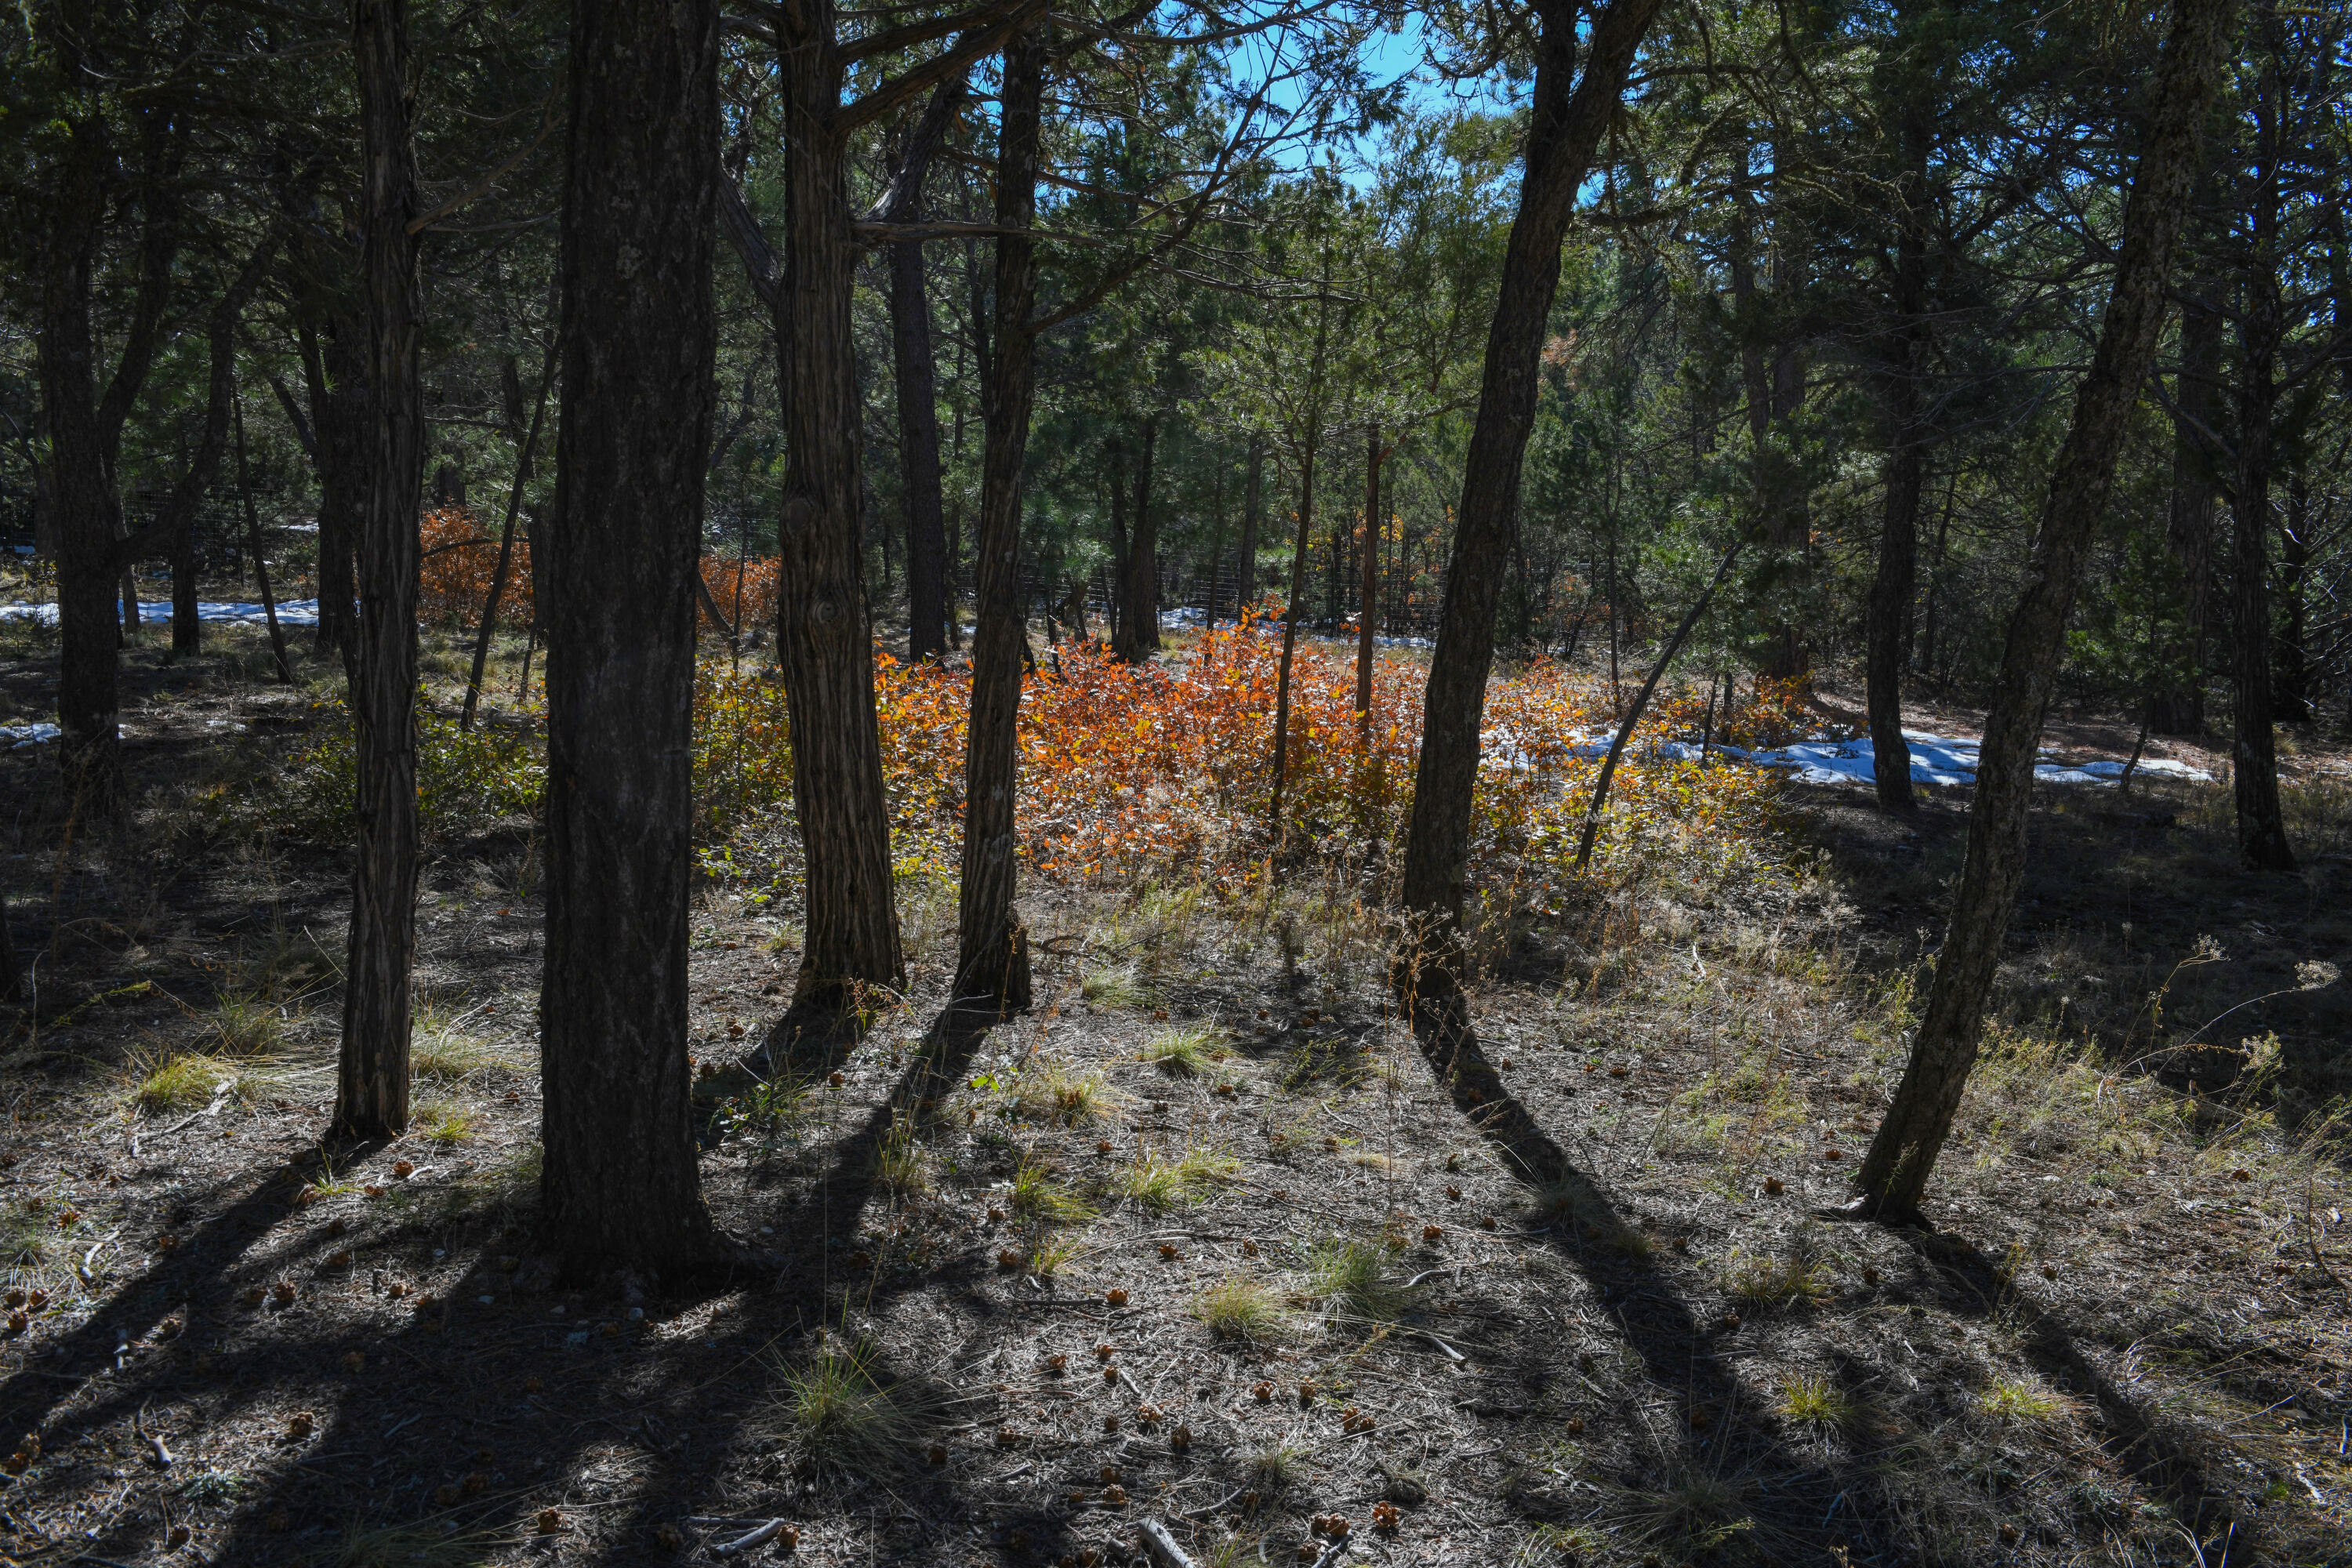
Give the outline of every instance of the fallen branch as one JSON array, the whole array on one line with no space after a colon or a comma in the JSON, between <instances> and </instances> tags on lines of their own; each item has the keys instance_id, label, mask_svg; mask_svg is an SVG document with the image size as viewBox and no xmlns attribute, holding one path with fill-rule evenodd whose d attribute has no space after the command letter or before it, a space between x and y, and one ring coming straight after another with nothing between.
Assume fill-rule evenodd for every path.
<instances>
[{"instance_id":1,"label":"fallen branch","mask_svg":"<svg viewBox=\"0 0 2352 1568\"><path fill-rule=\"evenodd\" d=\"M1193 1562L1177 1542L1165 1526L1156 1520L1144 1520L1139 1527L1142 1542L1146 1551L1161 1568L1195 1568Z\"/></svg>"},{"instance_id":2,"label":"fallen branch","mask_svg":"<svg viewBox=\"0 0 2352 1568\"><path fill-rule=\"evenodd\" d=\"M775 1539L786 1527L786 1521L780 1518L769 1520L766 1523L731 1542L717 1544L711 1550L719 1556L731 1556L753 1550Z\"/></svg>"}]
</instances>

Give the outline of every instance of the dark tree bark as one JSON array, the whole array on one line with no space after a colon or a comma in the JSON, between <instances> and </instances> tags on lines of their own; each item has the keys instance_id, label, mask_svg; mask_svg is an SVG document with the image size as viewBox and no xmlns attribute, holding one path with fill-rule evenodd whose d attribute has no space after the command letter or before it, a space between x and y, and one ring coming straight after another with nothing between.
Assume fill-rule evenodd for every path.
<instances>
[{"instance_id":1,"label":"dark tree bark","mask_svg":"<svg viewBox=\"0 0 2352 1568\"><path fill-rule=\"evenodd\" d=\"M357 543L361 595L352 696L358 760L357 837L334 1129L340 1136L382 1136L400 1131L409 1121L411 994L419 846L415 765L416 620L424 422L419 353L423 327L415 237L408 228L417 211L404 0L356 0L353 11L355 58L364 154L362 240L368 309L368 433L364 504Z\"/></svg>"},{"instance_id":2,"label":"dark tree bark","mask_svg":"<svg viewBox=\"0 0 2352 1568\"><path fill-rule=\"evenodd\" d=\"M900 240L889 245L893 358L899 423L899 458L907 542L910 658L938 658L946 652L946 543L942 504L935 362L921 240ZM901 150L892 184L877 211L883 222L913 222L921 216L923 184L931 157L965 97L964 78L958 76L940 83Z\"/></svg>"},{"instance_id":3,"label":"dark tree bark","mask_svg":"<svg viewBox=\"0 0 2352 1568\"><path fill-rule=\"evenodd\" d=\"M1367 425L1365 524L1360 563L1359 640L1355 701L1358 717L1360 743L1369 751L1372 728L1371 709L1373 668L1375 657L1375 623L1379 578L1379 543L1384 531L1381 479L1384 454L1377 425Z\"/></svg>"},{"instance_id":4,"label":"dark tree bark","mask_svg":"<svg viewBox=\"0 0 2352 1568\"><path fill-rule=\"evenodd\" d=\"M1128 562L1129 541L1126 510L1129 499L1127 458L1124 444L1115 437L1107 444L1106 459L1108 490L1108 526L1111 536L1111 558L1108 574L1109 644L1115 657L1126 658L1129 643L1128 604L1129 586Z\"/></svg>"},{"instance_id":5,"label":"dark tree bark","mask_svg":"<svg viewBox=\"0 0 2352 1568\"><path fill-rule=\"evenodd\" d=\"M81 812L109 816L120 803L117 651L121 638L117 581L127 570L120 542L121 517L115 477L122 427L142 389L162 338L180 238L179 210L173 186L178 176L179 136L160 110L144 116L139 283L122 347L101 394L92 322L93 280L113 156L101 114L74 123L66 137L44 238L37 367L50 448L48 467L58 545L60 759L68 789Z\"/></svg>"},{"instance_id":6,"label":"dark tree bark","mask_svg":"<svg viewBox=\"0 0 2352 1568\"><path fill-rule=\"evenodd\" d=\"M2308 632L2307 583L2312 563L2308 480L2300 463L2288 476L2285 518L2279 531L2280 552L2279 591L2281 612L2275 651L2274 690L2277 718L2291 723L2309 722L2315 714L2305 644Z\"/></svg>"},{"instance_id":7,"label":"dark tree bark","mask_svg":"<svg viewBox=\"0 0 2352 1568\"><path fill-rule=\"evenodd\" d=\"M1420 929L1398 978L1405 987L1433 1000L1457 993L1462 976L1461 919L1486 689L1492 663L1496 610L1516 521L1524 457L1539 390L1538 356L1558 280L1561 246L1594 148L1617 112L1623 84L1660 0L1613 0L1592 20L1581 79L1570 84L1577 54L1576 9L1553 0L1537 6L1541 26L1519 204L1506 250L1499 293L1486 353L1479 405L1466 455L1464 487L1441 623L1423 704L1423 731L1402 893Z\"/></svg>"},{"instance_id":8,"label":"dark tree bark","mask_svg":"<svg viewBox=\"0 0 2352 1568\"><path fill-rule=\"evenodd\" d=\"M2167 529L2167 544L2181 573L2181 656L2186 668L2182 680L2158 692L2151 705L2150 727L2160 735L2200 735L2205 729L2204 684L2212 586L2213 528L2216 489L2209 434L2216 428L2217 388L2224 321L2209 302L2211 283L2194 279L2185 291L2179 331L2180 368L2175 382L2172 478Z\"/></svg>"},{"instance_id":9,"label":"dark tree bark","mask_svg":"<svg viewBox=\"0 0 2352 1568\"><path fill-rule=\"evenodd\" d=\"M1865 687L1876 795L1885 808L1904 813L1916 808L1908 749L1902 732L1903 653L1916 590L1918 521L1925 479L1927 433L1921 426L1921 388L1929 348L1927 315L1927 249L1931 218L1927 177L1933 131L1932 74L1902 82L1902 164L1895 195L1898 205L1893 306L1895 319L1886 380L1888 447L1885 467L1885 498L1880 551L1866 610Z\"/></svg>"},{"instance_id":10,"label":"dark tree bark","mask_svg":"<svg viewBox=\"0 0 2352 1568\"><path fill-rule=\"evenodd\" d=\"M2296 862L2285 835L2279 793L2274 732L2268 541L2273 525L2271 490L2276 384L2275 363L2284 326L2277 243L2281 205L2278 112L2279 85L2275 53L2264 60L2253 97L2256 136L2250 219L2249 268L2244 309L2241 315L2237 465L2231 508L2233 526L2233 790L2241 858L2251 870L2293 871Z\"/></svg>"},{"instance_id":11,"label":"dark tree bark","mask_svg":"<svg viewBox=\"0 0 2352 1568\"><path fill-rule=\"evenodd\" d=\"M1017 889L1017 723L1026 639L1020 597L1019 538L1024 468L1034 399L1034 337L1030 322L1036 293L1034 225L1047 41L1043 26L1007 45L1004 58L995 205L993 385L986 405L982 507L977 537L978 619L974 635L954 997L1006 1011L1025 1009L1031 1003L1031 973L1024 930L1013 906Z\"/></svg>"},{"instance_id":12,"label":"dark tree bark","mask_svg":"<svg viewBox=\"0 0 2352 1568\"><path fill-rule=\"evenodd\" d=\"M502 521L499 549L485 604L479 620L460 718L460 730L472 730L499 607L511 566L512 552L522 494L530 476L555 367L555 351L561 341L560 331L543 362L540 384L527 432L523 434L518 452L517 464ZM514 363L510 356L507 363L509 377L514 377ZM519 404L519 386L515 387L515 401ZM694 581L700 583L698 569Z\"/></svg>"},{"instance_id":13,"label":"dark tree bark","mask_svg":"<svg viewBox=\"0 0 2352 1568\"><path fill-rule=\"evenodd\" d=\"M1265 451L1262 438L1254 437L1249 446L1239 549L1236 566L1235 617L1238 621L1244 608L1255 601L1257 591L1257 555L1262 513Z\"/></svg>"},{"instance_id":14,"label":"dark tree bark","mask_svg":"<svg viewBox=\"0 0 2352 1568\"><path fill-rule=\"evenodd\" d=\"M2105 510L2132 412L2162 335L2167 272L2199 165L2199 133L2228 36L2234 0L2175 0L2173 23L2158 65L2098 346L2077 393L2068 435L2053 468L2022 596L2011 619L1984 738L1961 879L1905 1075L1858 1174L1858 1212L1894 1221L1912 1218L1957 1111L1979 1045L1982 1013L2024 868L2026 830L2037 744L2063 651L2066 622L2093 538Z\"/></svg>"},{"instance_id":15,"label":"dark tree bark","mask_svg":"<svg viewBox=\"0 0 2352 1568\"><path fill-rule=\"evenodd\" d=\"M776 13L786 121L781 160L787 191L785 307L776 323L789 458L780 528L779 658L787 695L794 763L793 792L806 864L806 915L794 1005L825 1011L846 1004L861 984L899 988L906 979L890 868L888 821L877 731L871 623L863 572L864 500L859 452L862 415L851 314L856 257L846 183L847 123L840 110L843 72L832 0L793 0Z\"/></svg>"},{"instance_id":16,"label":"dark tree bark","mask_svg":"<svg viewBox=\"0 0 2352 1568\"><path fill-rule=\"evenodd\" d=\"M1135 471L1131 524L1121 542L1121 594L1115 655L1125 662L1139 662L1160 647L1159 572L1156 521L1152 515L1150 500L1159 420L1153 418L1143 421L1139 458Z\"/></svg>"},{"instance_id":17,"label":"dark tree bark","mask_svg":"<svg viewBox=\"0 0 2352 1568\"><path fill-rule=\"evenodd\" d=\"M541 1011L545 1085L543 1192L546 1225L566 1276L582 1280L620 1268L665 1275L718 1261L723 1249L699 1194L688 1056L691 786L689 735L705 458L712 440L716 325L712 282L717 176L719 11L714 0L575 0L570 47L571 125L562 232L561 350L564 389L553 515L536 539L548 647L547 944Z\"/></svg>"}]
</instances>

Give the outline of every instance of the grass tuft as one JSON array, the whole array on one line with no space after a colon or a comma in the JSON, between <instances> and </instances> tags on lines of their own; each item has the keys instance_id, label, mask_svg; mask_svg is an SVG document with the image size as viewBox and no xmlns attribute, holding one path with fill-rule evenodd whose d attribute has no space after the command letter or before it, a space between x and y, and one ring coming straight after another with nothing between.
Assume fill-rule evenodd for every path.
<instances>
[{"instance_id":1,"label":"grass tuft","mask_svg":"<svg viewBox=\"0 0 2352 1568\"><path fill-rule=\"evenodd\" d=\"M1105 1007L1133 1009L1150 1007L1155 1004L1156 994L1134 963L1096 968L1086 974L1081 983L1081 994L1087 1001Z\"/></svg>"},{"instance_id":2,"label":"grass tuft","mask_svg":"<svg viewBox=\"0 0 2352 1568\"><path fill-rule=\"evenodd\" d=\"M1391 1270L1387 1250L1373 1243L1336 1237L1316 1247L1308 1256L1309 1293L1332 1324L1377 1324L1392 1321L1402 1310L1405 1294Z\"/></svg>"},{"instance_id":3,"label":"grass tuft","mask_svg":"<svg viewBox=\"0 0 2352 1568\"><path fill-rule=\"evenodd\" d=\"M411 1130L436 1144L452 1145L467 1142L474 1135L478 1123L478 1114L464 1107L446 1100L434 1100L419 1105Z\"/></svg>"},{"instance_id":4,"label":"grass tuft","mask_svg":"<svg viewBox=\"0 0 2352 1568\"><path fill-rule=\"evenodd\" d=\"M1142 1058L1163 1072L1174 1077L1193 1078L1211 1069L1213 1055L1223 1042L1223 1032L1209 1026L1195 1026L1167 1031L1155 1036L1145 1046Z\"/></svg>"},{"instance_id":5,"label":"grass tuft","mask_svg":"<svg viewBox=\"0 0 2352 1568\"><path fill-rule=\"evenodd\" d=\"M1193 1313L1218 1338L1255 1345L1277 1339L1287 1326L1287 1316L1275 1292L1262 1283L1243 1277L1230 1276L1209 1286L1194 1300Z\"/></svg>"},{"instance_id":6,"label":"grass tuft","mask_svg":"<svg viewBox=\"0 0 2352 1568\"><path fill-rule=\"evenodd\" d=\"M1783 1379L1780 1387L1779 1405L1783 1418L1792 1423L1820 1427L1843 1426L1853 1419L1856 1410L1851 1399L1827 1376L1798 1374Z\"/></svg>"},{"instance_id":7,"label":"grass tuft","mask_svg":"<svg viewBox=\"0 0 2352 1568\"><path fill-rule=\"evenodd\" d=\"M1116 1099L1101 1075L1079 1075L1059 1063L1048 1062L1022 1075L1015 1091L1015 1105L1021 1115L1030 1120L1073 1127L1110 1115Z\"/></svg>"},{"instance_id":8,"label":"grass tuft","mask_svg":"<svg viewBox=\"0 0 2352 1568\"><path fill-rule=\"evenodd\" d=\"M1191 1149L1173 1161L1146 1152L1113 1176L1114 1190L1153 1213L1162 1213L1184 1204L1201 1202L1210 1192L1239 1179L1240 1163L1233 1157L1213 1150Z\"/></svg>"},{"instance_id":9,"label":"grass tuft","mask_svg":"<svg viewBox=\"0 0 2352 1568\"><path fill-rule=\"evenodd\" d=\"M1979 1409L2000 1422L2015 1424L2039 1424L2055 1420L2066 1411L2067 1404L2063 1398L2026 1380L2018 1378L2000 1378L1992 1383L1976 1395Z\"/></svg>"},{"instance_id":10,"label":"grass tuft","mask_svg":"<svg viewBox=\"0 0 2352 1568\"><path fill-rule=\"evenodd\" d=\"M1024 1154L1014 1169L1009 1204L1013 1214L1024 1221L1040 1224L1083 1223L1094 1217L1094 1211L1066 1185L1053 1179L1052 1165L1033 1154Z\"/></svg>"},{"instance_id":11,"label":"grass tuft","mask_svg":"<svg viewBox=\"0 0 2352 1568\"><path fill-rule=\"evenodd\" d=\"M803 1364L774 1363L777 1384L772 1420L800 1439L812 1458L824 1459L856 1475L874 1477L894 1473L910 1461L919 1439L941 1413L946 1401L933 1391L881 1376L873 1347L863 1342L845 1348L828 1340Z\"/></svg>"}]
</instances>

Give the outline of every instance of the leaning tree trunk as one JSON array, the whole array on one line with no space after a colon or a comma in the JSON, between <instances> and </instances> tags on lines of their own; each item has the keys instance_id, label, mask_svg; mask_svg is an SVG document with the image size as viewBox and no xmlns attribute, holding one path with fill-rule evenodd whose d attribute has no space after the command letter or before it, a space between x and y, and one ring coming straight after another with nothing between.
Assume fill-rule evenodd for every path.
<instances>
[{"instance_id":1,"label":"leaning tree trunk","mask_svg":"<svg viewBox=\"0 0 2352 1568\"><path fill-rule=\"evenodd\" d=\"M2224 324L2221 314L2208 302L2211 283L2194 279L2184 291L2179 336L2180 366L2175 382L2171 488L2167 525L2167 545L2181 574L2181 670L2151 701L2150 728L2162 735L2200 735L2205 729L2204 689L2212 584L2213 526L2215 501L2214 459L2207 446L2207 433L2215 428L2216 396Z\"/></svg>"},{"instance_id":2,"label":"leaning tree trunk","mask_svg":"<svg viewBox=\"0 0 2352 1568\"><path fill-rule=\"evenodd\" d=\"M365 459L366 486L358 546L361 595L352 708L357 737L357 839L334 1126L344 1136L382 1136L404 1129L409 1118L409 1049L418 850L415 705L417 679L416 625L424 412L419 362L422 319L415 239L409 227L417 207L404 0L356 0L354 38L364 156L362 231L368 310L369 441Z\"/></svg>"},{"instance_id":3,"label":"leaning tree trunk","mask_svg":"<svg viewBox=\"0 0 2352 1568\"><path fill-rule=\"evenodd\" d=\"M572 110L562 247L562 400L554 512L533 544L548 647L547 938L541 999L545 1221L565 1275L579 1281L623 1269L667 1274L716 1260L720 1244L699 1194L688 1049L692 690L705 461L713 433L716 328L713 291L719 16L715 0L576 0L569 50Z\"/></svg>"},{"instance_id":4,"label":"leaning tree trunk","mask_svg":"<svg viewBox=\"0 0 2352 1568\"><path fill-rule=\"evenodd\" d=\"M2158 69L2151 111L2125 214L2122 238L2095 357L2077 393L2071 426L2053 468L2021 598L2011 619L1993 703L1987 718L1961 879L1906 1070L1858 1174L1858 1211L1894 1221L1912 1218L1957 1111L1979 1044L1981 1018L2024 868L2026 827L2038 740L2063 649L2066 622L2092 541L2103 516L2138 392L2163 333L2167 271L2199 165L2199 133L2229 29L2234 0L2175 0L2173 25Z\"/></svg>"},{"instance_id":5,"label":"leaning tree trunk","mask_svg":"<svg viewBox=\"0 0 2352 1568\"><path fill-rule=\"evenodd\" d=\"M2276 246L2280 215L2278 84L2274 57L2265 63L2254 98L2256 144L2246 306L2241 320L2241 387L2233 520L2233 790L2241 858L2251 870L2290 871L2296 866L2283 824L2274 737L2268 537L2272 525L2271 481L2276 385L2273 373L2284 321Z\"/></svg>"},{"instance_id":6,"label":"leaning tree trunk","mask_svg":"<svg viewBox=\"0 0 2352 1568\"><path fill-rule=\"evenodd\" d=\"M1575 11L1553 0L1538 8L1542 25L1518 211L1512 226L1486 354L1479 405L1466 456L1464 489L1441 623L1425 692L1423 727L1402 884L1402 900L1416 920L1415 951L1399 967L1399 983L1433 1000L1459 992L1463 965L1461 925L1483 710L1493 654L1496 611L1515 528L1523 461L1539 389L1538 360L1558 281L1561 247L1592 152L1617 113L1623 83L1660 0L1613 0L1591 23L1583 74L1571 91L1570 77L1578 53Z\"/></svg>"},{"instance_id":7,"label":"leaning tree trunk","mask_svg":"<svg viewBox=\"0 0 2352 1568\"><path fill-rule=\"evenodd\" d=\"M938 659L946 653L946 541L943 514L935 364L922 241L902 239L889 246L893 362L899 423L899 458L908 555L908 650L911 660ZM887 223L911 222L920 217L923 185L929 160L965 94L962 77L940 84L908 139L879 216Z\"/></svg>"},{"instance_id":8,"label":"leaning tree trunk","mask_svg":"<svg viewBox=\"0 0 2352 1568\"><path fill-rule=\"evenodd\" d=\"M1046 45L1042 26L1005 49L996 188L993 388L987 401L982 506L977 538L978 620L974 637L959 914L959 948L953 996L1009 1011L1026 1008L1032 999L1025 932L1013 904L1017 891L1017 726L1025 639L1019 585L1019 532L1023 480L1034 386L1034 337L1029 322L1035 294L1034 226Z\"/></svg>"},{"instance_id":9,"label":"leaning tree trunk","mask_svg":"<svg viewBox=\"0 0 2352 1568\"><path fill-rule=\"evenodd\" d=\"M780 530L779 657L789 708L795 806L804 849L806 914L794 1005L824 1010L845 1005L862 984L900 988L905 973L889 858L889 827L877 732L871 626L863 567L864 513L859 450L863 405L857 384L851 306L856 264L847 191L845 135L836 123L842 78L832 0L783 7L779 46L787 115L782 152L790 258L777 340L789 454Z\"/></svg>"}]
</instances>

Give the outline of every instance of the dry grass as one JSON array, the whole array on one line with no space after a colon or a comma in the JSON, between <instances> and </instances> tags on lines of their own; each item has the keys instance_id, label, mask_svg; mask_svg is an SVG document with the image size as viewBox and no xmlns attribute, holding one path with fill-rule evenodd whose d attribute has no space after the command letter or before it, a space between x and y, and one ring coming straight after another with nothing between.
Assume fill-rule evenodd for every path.
<instances>
[{"instance_id":1,"label":"dry grass","mask_svg":"<svg viewBox=\"0 0 2352 1568\"><path fill-rule=\"evenodd\" d=\"M1117 1172L1110 1182L1113 1190L1150 1212L1159 1215L1185 1205L1201 1202L1215 1191L1239 1179L1240 1161L1219 1150L1193 1147L1172 1158L1147 1152Z\"/></svg>"},{"instance_id":2,"label":"dry grass","mask_svg":"<svg viewBox=\"0 0 2352 1568\"><path fill-rule=\"evenodd\" d=\"M1209 1286L1193 1300L1192 1313L1217 1337L1255 1346L1279 1339L1288 1326L1288 1317L1277 1294L1264 1283L1241 1276L1228 1276Z\"/></svg>"}]
</instances>

